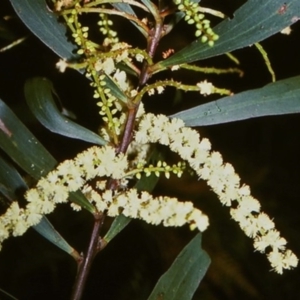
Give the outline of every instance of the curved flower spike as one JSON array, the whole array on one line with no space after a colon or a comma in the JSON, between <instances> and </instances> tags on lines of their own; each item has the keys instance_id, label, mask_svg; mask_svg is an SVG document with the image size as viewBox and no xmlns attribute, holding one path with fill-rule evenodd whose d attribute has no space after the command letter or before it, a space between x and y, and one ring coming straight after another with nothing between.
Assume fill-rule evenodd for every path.
<instances>
[{"instance_id":1,"label":"curved flower spike","mask_svg":"<svg viewBox=\"0 0 300 300\"><path fill-rule=\"evenodd\" d=\"M182 159L186 160L199 177L207 181L207 183L217 195L223 205L232 206L232 202L236 202L237 208L231 208L231 217L238 222L242 230L250 237L254 238L254 246L257 251L264 252L266 248L271 250L267 255L273 269L277 272L281 274L283 269L290 269L297 266L298 262L296 255L289 250L285 250L286 240L280 236L279 232L274 229L274 222L264 213L260 211L260 205L259 201L251 196L249 186L240 184L240 177L236 174L231 164L224 163L220 153L212 151L210 143L207 139L201 139L197 131L185 126L182 120L176 119L167 120L166 116L160 115L146 114L141 120L137 131L135 134L135 141L138 143L158 143L168 146L171 150L179 155Z\"/></svg>"}]
</instances>

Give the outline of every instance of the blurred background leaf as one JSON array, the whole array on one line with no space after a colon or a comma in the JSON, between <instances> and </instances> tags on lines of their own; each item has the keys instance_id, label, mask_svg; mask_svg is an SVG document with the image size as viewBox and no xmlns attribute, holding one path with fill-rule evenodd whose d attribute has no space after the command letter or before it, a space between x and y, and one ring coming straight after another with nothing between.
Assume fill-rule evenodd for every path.
<instances>
[{"instance_id":1,"label":"blurred background leaf","mask_svg":"<svg viewBox=\"0 0 300 300\"><path fill-rule=\"evenodd\" d=\"M5 21L0 19L0 39L3 39L7 41L12 41L17 38L17 36L10 28Z\"/></svg>"}]
</instances>

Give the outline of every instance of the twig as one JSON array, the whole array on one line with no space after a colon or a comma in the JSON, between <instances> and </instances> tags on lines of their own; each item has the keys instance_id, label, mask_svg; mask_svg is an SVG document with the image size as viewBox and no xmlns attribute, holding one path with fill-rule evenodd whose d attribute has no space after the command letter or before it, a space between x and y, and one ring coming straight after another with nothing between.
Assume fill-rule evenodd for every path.
<instances>
[{"instance_id":1,"label":"twig","mask_svg":"<svg viewBox=\"0 0 300 300\"><path fill-rule=\"evenodd\" d=\"M71 298L71 300L80 300L85 286L86 280L92 265L92 262L95 256L99 251L101 249L101 245L99 245L100 240L99 233L103 224L105 216L101 212L94 215L95 220L94 225L92 232L88 249L86 255L83 259L78 265L78 270Z\"/></svg>"}]
</instances>

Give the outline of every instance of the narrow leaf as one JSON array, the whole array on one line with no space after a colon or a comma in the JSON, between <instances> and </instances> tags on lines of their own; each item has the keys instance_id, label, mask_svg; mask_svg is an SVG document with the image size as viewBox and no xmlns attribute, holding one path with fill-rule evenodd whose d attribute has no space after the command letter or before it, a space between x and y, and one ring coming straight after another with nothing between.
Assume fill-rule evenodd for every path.
<instances>
[{"instance_id":1,"label":"narrow leaf","mask_svg":"<svg viewBox=\"0 0 300 300\"><path fill-rule=\"evenodd\" d=\"M128 101L127 97L124 93L117 85L109 76L106 76L104 80L106 84L106 85L110 90L112 95L116 97L119 100L123 101L125 103L129 102Z\"/></svg>"},{"instance_id":2,"label":"narrow leaf","mask_svg":"<svg viewBox=\"0 0 300 300\"><path fill-rule=\"evenodd\" d=\"M158 9L154 3L149 0L141 0L142 3L148 8L150 13L152 14L155 19L159 13L158 10Z\"/></svg>"},{"instance_id":3,"label":"narrow leaf","mask_svg":"<svg viewBox=\"0 0 300 300\"><path fill-rule=\"evenodd\" d=\"M31 31L35 35L59 56L67 60L71 60L77 57L78 55L73 54L77 47L77 46L70 42L68 40L66 36L66 28L63 24L59 23L55 14L50 11L47 5L45 0L10 0L13 7L20 18Z\"/></svg>"},{"instance_id":4,"label":"narrow leaf","mask_svg":"<svg viewBox=\"0 0 300 300\"><path fill-rule=\"evenodd\" d=\"M74 257L75 260L79 260L80 256L78 252L66 242L64 238L58 233L48 219L47 219L44 215L39 224L35 225L33 228L41 235L56 246L70 255Z\"/></svg>"},{"instance_id":5,"label":"narrow leaf","mask_svg":"<svg viewBox=\"0 0 300 300\"><path fill-rule=\"evenodd\" d=\"M21 176L13 166L0 156L0 191L5 197L11 201L12 201L18 198L17 197L16 193L26 191L28 187Z\"/></svg>"},{"instance_id":6,"label":"narrow leaf","mask_svg":"<svg viewBox=\"0 0 300 300\"><path fill-rule=\"evenodd\" d=\"M131 219L121 214L122 215L117 216L114 220L108 231L104 237L103 240L104 238L105 243L108 243L119 233L128 225L131 220Z\"/></svg>"},{"instance_id":7,"label":"narrow leaf","mask_svg":"<svg viewBox=\"0 0 300 300\"><path fill-rule=\"evenodd\" d=\"M28 188L28 186L15 168L0 156L0 192L5 196L12 201L16 201L19 193L24 193ZM55 229L49 221L44 215L38 225L32 227L35 230L46 239L64 251L71 255L76 259L80 257L77 251L68 244L63 238Z\"/></svg>"},{"instance_id":8,"label":"narrow leaf","mask_svg":"<svg viewBox=\"0 0 300 300\"><path fill-rule=\"evenodd\" d=\"M186 247L184 248L166 273L162 275L148 299L149 300L157 300L161 299L166 300L191 300L194 294L205 274L210 264L210 259L208 255L201 247L201 233L198 233Z\"/></svg>"},{"instance_id":9,"label":"narrow leaf","mask_svg":"<svg viewBox=\"0 0 300 300\"><path fill-rule=\"evenodd\" d=\"M106 141L102 139L99 135L83 127L72 121L60 113L57 107L53 98L53 94L54 92L52 83L48 80L44 78L37 77L32 79L28 80L25 85L25 95L28 105L33 113L36 117L46 128L55 133L72 138L81 140L95 144L100 145L106 144Z\"/></svg>"},{"instance_id":10,"label":"narrow leaf","mask_svg":"<svg viewBox=\"0 0 300 300\"><path fill-rule=\"evenodd\" d=\"M37 139L32 134L23 124L19 119L0 98L0 146L7 154L13 160L24 170L30 175L36 179L38 179L45 175L55 167L56 161Z\"/></svg>"},{"instance_id":11,"label":"narrow leaf","mask_svg":"<svg viewBox=\"0 0 300 300\"><path fill-rule=\"evenodd\" d=\"M170 116L182 119L187 126L203 126L236 121L246 119L272 115L278 115L296 113L300 113L300 76L290 78L272 83L271 83L262 88L246 91L233 96L230 96L195 107Z\"/></svg>"},{"instance_id":12,"label":"narrow leaf","mask_svg":"<svg viewBox=\"0 0 300 300\"><path fill-rule=\"evenodd\" d=\"M204 44L198 39L183 49L167 59L158 63L157 68L163 67L167 67L184 63L189 63L200 60L219 55L254 44L265 39L298 21L300 17L300 0L294 0L284 1L280 0L249 0L235 12L233 19L227 19L223 21L214 28L214 32L220 37L213 47L209 47L207 43Z\"/></svg>"}]
</instances>

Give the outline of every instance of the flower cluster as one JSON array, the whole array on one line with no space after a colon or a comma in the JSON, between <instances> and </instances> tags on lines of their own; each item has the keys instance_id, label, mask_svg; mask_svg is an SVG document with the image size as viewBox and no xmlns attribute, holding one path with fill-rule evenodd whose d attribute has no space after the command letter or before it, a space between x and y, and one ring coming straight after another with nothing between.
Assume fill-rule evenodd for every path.
<instances>
[{"instance_id":1,"label":"flower cluster","mask_svg":"<svg viewBox=\"0 0 300 300\"><path fill-rule=\"evenodd\" d=\"M176 198L162 197L153 198L148 192L143 192L139 195L135 189L119 192L106 189L106 180L99 181L96 185L96 190L86 183L95 178L105 178L109 177L126 183L126 177L130 177L128 170L128 159L126 155L122 154L116 155L115 149L109 146L99 147L95 146L79 154L72 160L67 160L62 163L45 177L39 180L35 188L28 190L25 195L28 203L24 209L19 207L18 203L14 202L0 218L0 244L11 235L18 236L26 232L28 228L39 223L43 215L51 213L55 208L57 204L67 202L70 192L81 190L95 207L95 210L106 212L109 216L114 217L122 213L126 216L133 218L139 218L151 224L158 224L163 223L164 226L181 226L189 223L192 230L196 228L202 231L208 226L208 218L199 210L193 207L192 202L179 202ZM172 172L178 174L182 173L182 165L170 167L160 162L154 171L149 165L148 171L144 167L144 172L152 171L159 174L163 170L165 174ZM76 204L72 203L71 206L76 210L82 209Z\"/></svg>"},{"instance_id":2,"label":"flower cluster","mask_svg":"<svg viewBox=\"0 0 300 300\"><path fill-rule=\"evenodd\" d=\"M167 227L168 226L178 227L189 223L191 230L197 229L203 232L208 226L208 217L202 213L199 209L194 208L192 202L179 202L176 198L172 198L164 196L154 197L146 191L140 193L134 188L120 193L116 193L111 190L106 190L104 185L102 183L102 188L97 184L98 191L93 190L90 186L86 186L83 191L87 198L96 206L99 211L106 211L108 216L115 217L121 214L134 219L140 219L150 224L157 225L162 224ZM98 190L102 190L102 194Z\"/></svg>"},{"instance_id":3,"label":"flower cluster","mask_svg":"<svg viewBox=\"0 0 300 300\"><path fill-rule=\"evenodd\" d=\"M231 206L231 215L233 219L237 221L244 232L250 237L254 238L254 245L255 249L264 253L266 249L270 250L267 255L273 269L277 272L281 274L284 269L290 269L297 266L298 262L298 258L291 251L286 249L286 240L280 236L279 232L275 228L274 222L264 213L260 211L260 203L250 195L250 188L246 185L241 185L239 176L235 172L231 164L223 162L222 155L218 152L211 151L211 143L206 139L201 139L198 133L190 128L184 126L184 121L177 119L169 119L163 115L146 114L140 122L138 131L134 134L136 143L158 143L168 146L171 150L179 155L182 159L186 160L199 177L207 181L208 184L218 196L222 204L227 206Z\"/></svg>"},{"instance_id":4,"label":"flower cluster","mask_svg":"<svg viewBox=\"0 0 300 300\"><path fill-rule=\"evenodd\" d=\"M0 216L0 243L11 235L16 236L22 235L30 227L38 224L44 214L48 214L52 212L58 203L63 203L67 201L70 192L74 192L82 188L87 181L96 177L109 176L118 180L123 177L128 164L126 156L122 154L116 156L114 148L107 146L104 147L93 147L79 154L72 160L67 160L60 164L55 170L50 172L47 176L39 180L35 188L28 190L25 196L28 202L25 209L20 208L17 202L13 202L11 206L7 209L6 213Z\"/></svg>"},{"instance_id":5,"label":"flower cluster","mask_svg":"<svg viewBox=\"0 0 300 300\"><path fill-rule=\"evenodd\" d=\"M213 93L214 93L214 87L212 83L208 82L206 81L208 80L205 80L196 84L200 91L200 94L205 95L203 96L209 95Z\"/></svg>"}]
</instances>

